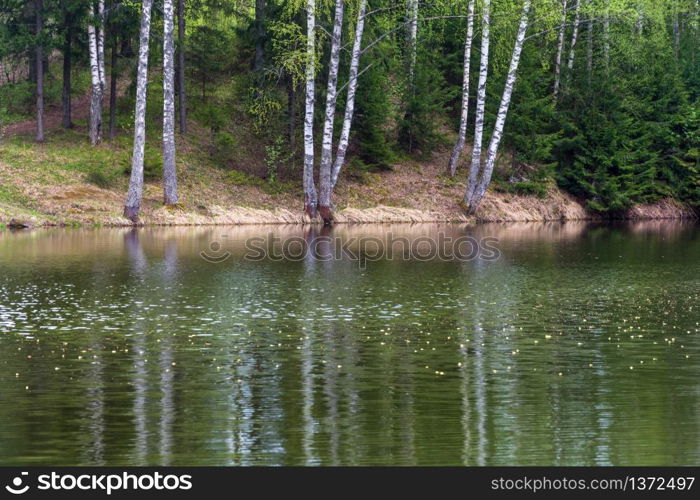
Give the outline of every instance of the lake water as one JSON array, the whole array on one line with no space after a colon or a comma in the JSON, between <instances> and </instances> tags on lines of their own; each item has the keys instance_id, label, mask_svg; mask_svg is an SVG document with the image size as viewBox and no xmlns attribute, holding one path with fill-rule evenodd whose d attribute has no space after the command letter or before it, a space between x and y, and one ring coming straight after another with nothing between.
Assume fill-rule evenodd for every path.
<instances>
[{"instance_id":1,"label":"lake water","mask_svg":"<svg viewBox=\"0 0 700 500\"><path fill-rule=\"evenodd\" d=\"M697 225L673 221L612 225L588 224L338 226L328 234L299 227L163 228L163 229L38 230L29 232L0 232L0 465L700 465L700 232ZM428 237L445 246L442 236L471 238L485 247L475 259L426 258L426 251L419 255L392 255L377 240L388 233L429 249ZM253 259L244 242L284 250L286 242L299 246L323 235L326 239L303 255L286 243L287 259ZM368 259L356 260L350 255L331 256L335 240L359 252Z\"/></svg>"}]
</instances>

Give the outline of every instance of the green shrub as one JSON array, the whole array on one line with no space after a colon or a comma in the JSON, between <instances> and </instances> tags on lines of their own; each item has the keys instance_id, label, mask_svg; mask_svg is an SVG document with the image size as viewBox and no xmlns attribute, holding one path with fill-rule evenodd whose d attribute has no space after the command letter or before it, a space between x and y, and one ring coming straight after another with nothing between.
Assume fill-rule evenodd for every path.
<instances>
[{"instance_id":1,"label":"green shrub","mask_svg":"<svg viewBox=\"0 0 700 500\"><path fill-rule=\"evenodd\" d=\"M95 169L86 175L86 182L87 182L103 189L109 189L113 187L115 183L116 179L112 172L106 172L102 170Z\"/></svg>"},{"instance_id":2,"label":"green shrub","mask_svg":"<svg viewBox=\"0 0 700 500\"><path fill-rule=\"evenodd\" d=\"M25 81L0 86L0 103L2 103L7 115L14 116L13 120L20 119L24 116L31 114L33 108L35 97L35 84Z\"/></svg>"},{"instance_id":3,"label":"green shrub","mask_svg":"<svg viewBox=\"0 0 700 500\"><path fill-rule=\"evenodd\" d=\"M545 198L548 190L548 184L543 181L531 181L509 182L497 179L492 182L493 189L498 192L509 193L526 196L536 196L540 198Z\"/></svg>"},{"instance_id":4,"label":"green shrub","mask_svg":"<svg viewBox=\"0 0 700 500\"><path fill-rule=\"evenodd\" d=\"M214 151L212 155L215 162L225 167L229 161L234 157L239 146L237 138L231 133L222 130L216 133L214 140Z\"/></svg>"},{"instance_id":5,"label":"green shrub","mask_svg":"<svg viewBox=\"0 0 700 500\"><path fill-rule=\"evenodd\" d=\"M353 126L353 133L357 147L357 155L367 167L374 166L381 169L388 169L395 160L393 135L390 124L392 116L391 89L392 85L385 68L375 64L370 70L358 88L356 101L357 109Z\"/></svg>"},{"instance_id":6,"label":"green shrub","mask_svg":"<svg viewBox=\"0 0 700 500\"><path fill-rule=\"evenodd\" d=\"M235 136L228 132L224 131L219 131L216 136L215 143L218 149L222 150L231 151L238 147L238 142Z\"/></svg>"},{"instance_id":7,"label":"green shrub","mask_svg":"<svg viewBox=\"0 0 700 500\"><path fill-rule=\"evenodd\" d=\"M265 160L264 160L267 172L267 179L268 183L273 185L277 183L278 179L278 173L280 168L285 162L289 160L289 154L285 155L283 152L285 148L284 139L281 135L277 136L273 144L265 146Z\"/></svg>"},{"instance_id":8,"label":"green shrub","mask_svg":"<svg viewBox=\"0 0 700 500\"><path fill-rule=\"evenodd\" d=\"M545 198L547 194L547 185L544 183L533 181L526 181L522 182L512 183L512 191L516 194L523 195L536 196L540 198Z\"/></svg>"},{"instance_id":9,"label":"green shrub","mask_svg":"<svg viewBox=\"0 0 700 500\"><path fill-rule=\"evenodd\" d=\"M359 183L367 185L372 184L372 177L371 172L376 169L374 165L367 164L361 159L357 157L352 157L347 163L346 167L343 169L345 177Z\"/></svg>"},{"instance_id":10,"label":"green shrub","mask_svg":"<svg viewBox=\"0 0 700 500\"><path fill-rule=\"evenodd\" d=\"M193 114L195 119L204 126L216 132L225 127L229 120L230 112L226 107L216 103L207 102L209 103L200 103L195 107L193 107Z\"/></svg>"}]
</instances>

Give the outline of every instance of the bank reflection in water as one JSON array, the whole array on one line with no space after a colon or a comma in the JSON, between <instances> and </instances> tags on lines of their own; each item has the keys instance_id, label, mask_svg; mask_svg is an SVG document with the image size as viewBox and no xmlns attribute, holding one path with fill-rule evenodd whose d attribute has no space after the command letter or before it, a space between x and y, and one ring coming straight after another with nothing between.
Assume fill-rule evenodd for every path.
<instances>
[{"instance_id":1,"label":"bank reflection in water","mask_svg":"<svg viewBox=\"0 0 700 500\"><path fill-rule=\"evenodd\" d=\"M0 444L0 464L223 464L466 464L470 465L519 464L697 464L700 454L697 310L700 269L697 227L685 224L607 226L571 223L505 226L340 226L332 230L264 227L30 232L0 234ZM459 261L385 259L359 266L351 259L331 260L332 243L324 240L299 261L245 260L247 238L340 238L383 237L387 231L410 240L443 235L498 238L499 259ZM230 257L218 263L207 262L200 254L214 243Z\"/></svg>"}]
</instances>

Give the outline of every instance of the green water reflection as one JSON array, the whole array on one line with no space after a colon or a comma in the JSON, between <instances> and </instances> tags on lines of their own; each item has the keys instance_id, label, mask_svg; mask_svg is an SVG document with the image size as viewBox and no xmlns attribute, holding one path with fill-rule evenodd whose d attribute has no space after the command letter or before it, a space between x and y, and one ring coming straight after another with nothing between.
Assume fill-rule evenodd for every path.
<instances>
[{"instance_id":1,"label":"green water reflection","mask_svg":"<svg viewBox=\"0 0 700 500\"><path fill-rule=\"evenodd\" d=\"M0 464L212 465L394 464L487 465L700 464L700 231L692 224L667 222L612 226L582 223L466 226L361 226L336 228L331 235L345 238L392 233L412 239L443 233L498 238L499 259L457 262L384 259L361 266L349 259L327 261L310 254L300 261L244 260L244 240L253 237L310 237L309 230L282 227L180 228L129 230L53 230L0 234ZM222 263L206 262L199 253L211 250L214 241L232 255Z\"/></svg>"}]
</instances>

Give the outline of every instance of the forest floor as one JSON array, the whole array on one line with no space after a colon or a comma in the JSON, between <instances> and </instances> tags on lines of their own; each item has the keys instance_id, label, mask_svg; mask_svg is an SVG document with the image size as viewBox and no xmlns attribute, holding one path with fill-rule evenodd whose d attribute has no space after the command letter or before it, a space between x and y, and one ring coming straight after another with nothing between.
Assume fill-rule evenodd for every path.
<instances>
[{"instance_id":1,"label":"forest floor","mask_svg":"<svg viewBox=\"0 0 700 500\"><path fill-rule=\"evenodd\" d=\"M117 226L132 225L121 214L127 186L131 152L131 137L123 132L115 139L92 148L87 140L88 101L82 97L73 101L75 129L67 130L60 127L60 108L51 107L46 112L47 136L45 143L38 144L33 141L34 121L9 124L0 140L0 226L5 226L13 219L34 227L58 225ZM431 158L422 161L408 160L399 162L390 170L376 173L347 171L338 184L335 197L337 222L470 222L576 220L597 218L577 200L552 185L544 198L489 191L475 217L468 217L459 203L463 196L467 173L461 171L454 179L444 174L450 151L445 149L434 153ZM163 208L161 182L155 178L145 182L141 221L144 225L183 225L281 223L312 223L302 212L301 183L285 182L270 184L259 176L220 167L211 157L209 132L194 125L187 137L178 136L178 166L180 205L174 208ZM622 216L632 218L678 218L695 216L692 210L673 200L664 200L653 205L635 207ZM154 129L150 147L153 152L158 150L158 131ZM261 163L261 159L250 156L249 162ZM465 149L464 159L470 155Z\"/></svg>"}]
</instances>

